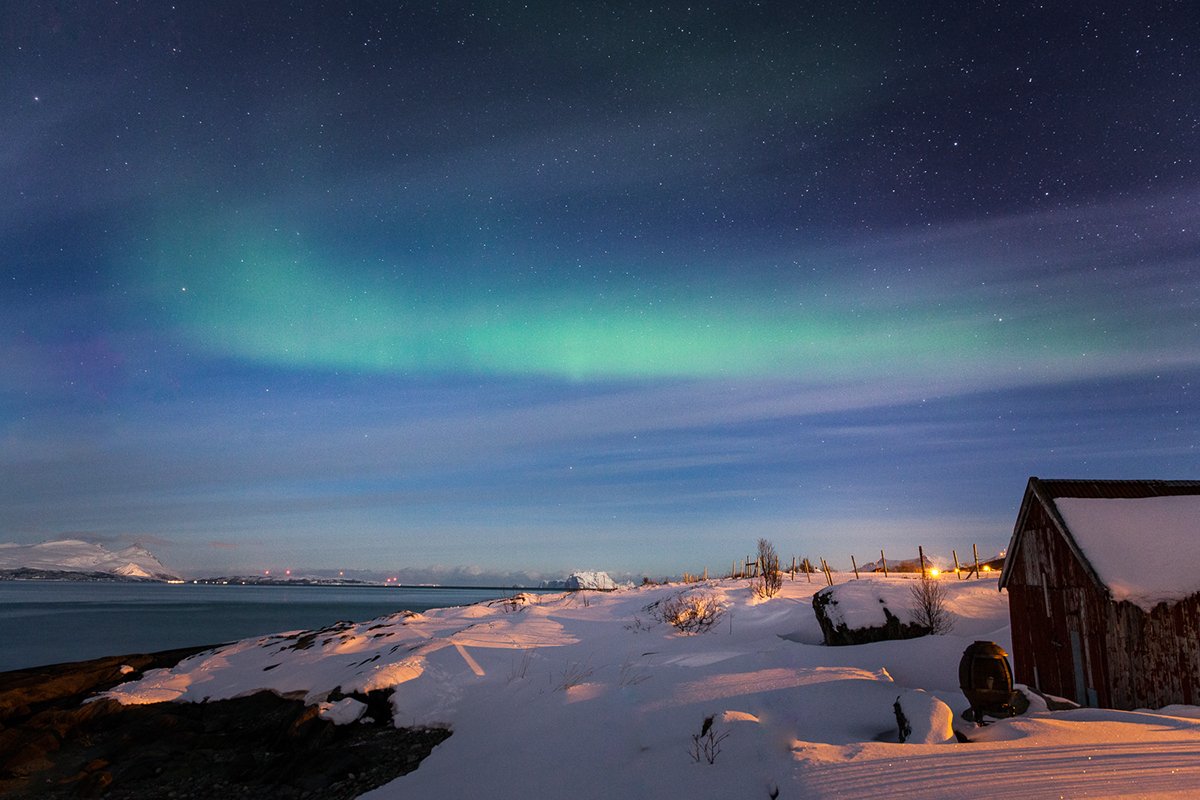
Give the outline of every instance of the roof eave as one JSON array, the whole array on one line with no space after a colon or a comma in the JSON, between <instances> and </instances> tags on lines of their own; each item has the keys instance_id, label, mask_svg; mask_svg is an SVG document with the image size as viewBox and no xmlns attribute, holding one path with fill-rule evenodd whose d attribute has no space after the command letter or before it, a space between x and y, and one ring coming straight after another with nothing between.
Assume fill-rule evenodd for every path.
<instances>
[{"instance_id":1,"label":"roof eave","mask_svg":"<svg viewBox=\"0 0 1200 800\"><path fill-rule=\"evenodd\" d=\"M1031 487L1046 510L1052 522L1086 573L1101 591L1111 597L1111 590L1100 577L1070 532L1069 528L1059 511L1053 499L1036 478L1031 480Z\"/></svg>"},{"instance_id":2,"label":"roof eave","mask_svg":"<svg viewBox=\"0 0 1200 800\"><path fill-rule=\"evenodd\" d=\"M1020 536L1025 520L1028 515L1033 494L1032 487L1037 480L1036 476L1031 476L1028 482L1009 543L1004 555L1004 563L998 583L998 590L1002 590L1006 587L1015 562L1015 556L1019 546Z\"/></svg>"},{"instance_id":3,"label":"roof eave","mask_svg":"<svg viewBox=\"0 0 1200 800\"><path fill-rule=\"evenodd\" d=\"M1005 554L1005 562L998 585L999 589L1005 589L1016 561L1015 556L1019 548L1021 535L1034 498L1042 505L1055 528L1083 569L1101 591L1110 596L1111 591L1098 574L1070 532L1053 499L1037 477L1032 475L1029 480L1008 549Z\"/></svg>"}]
</instances>

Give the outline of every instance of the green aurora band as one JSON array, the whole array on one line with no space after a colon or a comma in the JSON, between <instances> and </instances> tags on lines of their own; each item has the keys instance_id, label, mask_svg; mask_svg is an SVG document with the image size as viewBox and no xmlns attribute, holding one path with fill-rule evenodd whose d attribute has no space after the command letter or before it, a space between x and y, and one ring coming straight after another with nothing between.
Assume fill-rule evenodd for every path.
<instances>
[{"instance_id":1,"label":"green aurora band","mask_svg":"<svg viewBox=\"0 0 1200 800\"><path fill-rule=\"evenodd\" d=\"M399 270L384 277L325 266L335 260L278 243L224 244L216 236L207 245L164 248L155 256L159 306L166 309L170 324L193 346L213 355L287 367L406 374L540 375L577 381L617 379L755 377L816 381L873 377L1033 373L1037 369L1079 374L1084 351L1095 365L1098 341L1086 322L1047 308L1016 320L1000 320L966 296L955 307L928 302L914 292L893 299L889 307L835 307L831 293L806 288L799 277L788 288L725 284L674 288L660 284L651 290L596 281L525 286L509 277L463 279L458 287L412 277L434 274L432 270ZM1124 350L1108 338L1109 355Z\"/></svg>"}]
</instances>

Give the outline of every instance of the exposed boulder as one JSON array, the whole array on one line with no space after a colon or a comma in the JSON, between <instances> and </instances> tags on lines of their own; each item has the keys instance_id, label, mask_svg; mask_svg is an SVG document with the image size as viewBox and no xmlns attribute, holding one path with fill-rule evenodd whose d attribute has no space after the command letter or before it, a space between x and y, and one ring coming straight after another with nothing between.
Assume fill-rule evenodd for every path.
<instances>
[{"instance_id":1,"label":"exposed boulder","mask_svg":"<svg viewBox=\"0 0 1200 800\"><path fill-rule=\"evenodd\" d=\"M199 703L160 703L126 707L108 698L80 704L83 698L152 667L170 666L180 660L182 651L146 656L124 656L0 675L0 795L13 800L104 796L113 800L146 800L168 796L288 798L319 796L328 800L349 800L414 769L450 731L431 728L399 729L392 726L389 690L364 694L331 692L324 705L333 712L322 714L321 705L307 706L300 699L263 692L234 699ZM139 669L122 672L132 663Z\"/></svg>"},{"instance_id":2,"label":"exposed boulder","mask_svg":"<svg viewBox=\"0 0 1200 800\"><path fill-rule=\"evenodd\" d=\"M617 585L607 573L602 571L582 571L572 573L567 579L544 581L541 588L575 590L590 590L611 591L617 589Z\"/></svg>"},{"instance_id":3,"label":"exposed boulder","mask_svg":"<svg viewBox=\"0 0 1200 800\"><path fill-rule=\"evenodd\" d=\"M950 707L939 699L919 689L903 692L893 703L898 725L898 738L901 743L926 744L938 744L957 740L953 727L954 714Z\"/></svg>"},{"instance_id":4,"label":"exposed boulder","mask_svg":"<svg viewBox=\"0 0 1200 800\"><path fill-rule=\"evenodd\" d=\"M930 634L930 629L912 621L908 609L909 593L906 585L893 586L886 583L864 580L828 587L813 595L813 609L827 645L852 645L881 641L913 638Z\"/></svg>"},{"instance_id":5,"label":"exposed boulder","mask_svg":"<svg viewBox=\"0 0 1200 800\"><path fill-rule=\"evenodd\" d=\"M575 572L566 580L566 588L574 590L594 590L609 591L617 589L617 585L606 572L594 571Z\"/></svg>"}]
</instances>

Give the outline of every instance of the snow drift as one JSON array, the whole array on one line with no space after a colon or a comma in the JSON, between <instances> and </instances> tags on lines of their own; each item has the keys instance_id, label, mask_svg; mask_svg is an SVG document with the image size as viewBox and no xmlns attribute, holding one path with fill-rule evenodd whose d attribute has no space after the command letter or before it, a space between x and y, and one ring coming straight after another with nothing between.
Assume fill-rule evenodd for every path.
<instances>
[{"instance_id":1,"label":"snow drift","mask_svg":"<svg viewBox=\"0 0 1200 800\"><path fill-rule=\"evenodd\" d=\"M706 632L687 636L651 614L655 605L681 592L681 585L517 598L262 637L226 646L115 688L108 694L123 703L215 700L263 690L300 693L328 718L351 725L362 709L334 697L387 688L395 726L449 726L454 733L412 772L364 797L485 797L501 800L556 796L617 797L886 797L903 800L960 798L967 786L994 786L1002 773L1004 795L1017 798L1127 796L1190 797L1200 780L1200 709L1172 709L1167 713L1041 710L979 728L952 715L968 705L958 689L957 665L964 648L980 637L1010 648L1006 599L994 580L947 581L944 587L956 622L952 634L837 648L824 646L810 601L819 585L787 580L777 598L757 599L746 581L713 581L704 586L729 612ZM859 586L838 603L847 619L875 618L879 587ZM898 701L910 726L906 743L900 743L896 711ZM960 726L973 741L961 744L948 733L948 725ZM913 580L897 577L888 580L899 593ZM873 607L855 609L856 596Z\"/></svg>"}]
</instances>

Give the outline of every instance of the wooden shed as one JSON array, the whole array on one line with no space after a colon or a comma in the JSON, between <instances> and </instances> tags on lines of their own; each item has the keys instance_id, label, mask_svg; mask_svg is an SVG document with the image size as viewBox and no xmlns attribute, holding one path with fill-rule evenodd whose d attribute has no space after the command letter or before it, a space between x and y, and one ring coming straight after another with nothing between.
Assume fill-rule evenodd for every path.
<instances>
[{"instance_id":1,"label":"wooden shed","mask_svg":"<svg viewBox=\"0 0 1200 800\"><path fill-rule=\"evenodd\" d=\"M1083 705L1121 709L1156 708L1175 703L1200 705L1200 481L1150 480L1045 480L1031 476L1022 501L999 584L1009 595L1015 680L1049 694L1072 699Z\"/></svg>"}]
</instances>

